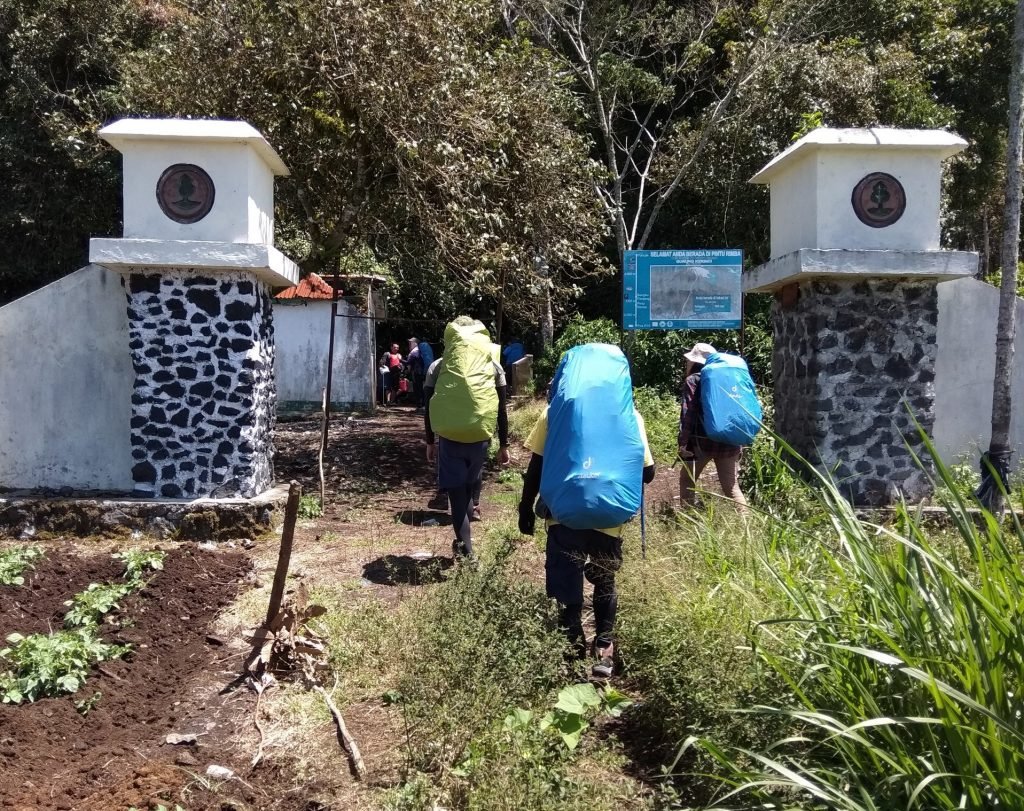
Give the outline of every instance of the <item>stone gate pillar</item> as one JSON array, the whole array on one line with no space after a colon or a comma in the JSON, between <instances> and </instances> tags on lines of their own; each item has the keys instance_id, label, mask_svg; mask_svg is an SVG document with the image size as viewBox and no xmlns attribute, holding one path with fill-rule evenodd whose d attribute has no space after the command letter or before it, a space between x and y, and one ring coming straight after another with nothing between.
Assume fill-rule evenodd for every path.
<instances>
[{"instance_id":1,"label":"stone gate pillar","mask_svg":"<svg viewBox=\"0 0 1024 811\"><path fill-rule=\"evenodd\" d=\"M930 435L934 419L936 332L938 315L937 282L976 273L978 254L940 250L941 161L961 151L967 142L945 131L818 128L766 165L750 182L771 184L771 261L744 275L744 292L773 293L775 430L810 462L830 472L854 505L885 505L901 496L915 502L931 494L930 478L913 460L910 448L929 464L913 419Z\"/></svg>"},{"instance_id":2,"label":"stone gate pillar","mask_svg":"<svg viewBox=\"0 0 1024 811\"><path fill-rule=\"evenodd\" d=\"M124 119L102 129L99 135L123 153L124 238L90 240L90 260L123 275L127 297L130 349L135 375L131 422L132 470L136 494L161 497L254 496L273 484L272 441L276 404L273 373L274 337L270 288L296 284L299 268L273 247L273 177L289 173L277 154L256 130L244 122Z\"/></svg>"}]
</instances>

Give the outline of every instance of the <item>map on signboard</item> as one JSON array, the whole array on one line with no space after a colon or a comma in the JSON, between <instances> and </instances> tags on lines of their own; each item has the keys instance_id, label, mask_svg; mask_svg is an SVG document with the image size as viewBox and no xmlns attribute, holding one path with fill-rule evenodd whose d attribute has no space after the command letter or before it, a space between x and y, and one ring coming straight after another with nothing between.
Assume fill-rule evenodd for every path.
<instances>
[{"instance_id":1,"label":"map on signboard","mask_svg":"<svg viewBox=\"0 0 1024 811\"><path fill-rule=\"evenodd\" d=\"M628 251L625 257L623 293L624 329L711 329L736 328L740 327L742 298L741 285L742 251L737 249L649 251Z\"/></svg>"}]
</instances>

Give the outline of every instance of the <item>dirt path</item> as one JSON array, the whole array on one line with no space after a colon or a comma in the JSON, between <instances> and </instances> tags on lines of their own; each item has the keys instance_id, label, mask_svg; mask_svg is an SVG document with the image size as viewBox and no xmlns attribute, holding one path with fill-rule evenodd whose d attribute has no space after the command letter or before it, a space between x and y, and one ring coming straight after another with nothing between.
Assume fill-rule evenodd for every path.
<instances>
[{"instance_id":1,"label":"dirt path","mask_svg":"<svg viewBox=\"0 0 1024 811\"><path fill-rule=\"evenodd\" d=\"M261 737L255 722L256 696L237 680L246 651L245 634L263 621L278 551L278 535L256 540L246 562L236 549L200 550L188 545L175 550L154 586L130 600L131 625L119 632L139 649L130 662L108 663L94 685L103 696L88 717L76 714L71 698L45 700L26 708L0 707L0 765L6 770L0 793L2 807L90 809L123 808L216 809L297 811L301 809L372 809L380 807L381 791L400 784L404 735L397 714L383 705L379 686L371 684L342 702L345 719L362 750L369 777L362 784L351 777L329 716L315 693L288 686L271 690L262 698L259 716L265 756L256 768L251 765ZM416 595L451 566L452 531L447 513L426 507L435 491L434 475L423 454L422 417L404 406L373 414L336 417L325 459L328 488L327 509L321 517L301 519L297 527L289 582L342 601L345 614L363 607L387 611ZM0 591L0 632L43 630L61 617L64 599L91 582L110 579L116 572L107 551L89 550L70 556L53 555L33 576L31 602ZM305 493L318 494L319 419L280 423L276 437L278 481L300 481ZM490 522L513 522L521 483L518 476L491 468L484 479L483 522L472 525L478 549ZM523 576L543 584L542 538L518 546L513 564ZM664 471L651 491L650 507L672 499L676 472ZM168 732L200 732L194 744L176 747L162 745ZM206 776L209 765L231 769L235 776L224 781ZM527 451L513 447L511 470L525 468ZM612 778L630 780L623 771Z\"/></svg>"}]
</instances>

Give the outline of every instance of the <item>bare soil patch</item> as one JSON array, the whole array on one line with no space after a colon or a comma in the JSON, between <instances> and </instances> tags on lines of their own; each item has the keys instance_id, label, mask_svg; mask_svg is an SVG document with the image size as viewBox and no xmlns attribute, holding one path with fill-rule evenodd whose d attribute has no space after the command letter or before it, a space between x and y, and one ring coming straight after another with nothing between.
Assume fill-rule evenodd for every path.
<instances>
[{"instance_id":1,"label":"bare soil patch","mask_svg":"<svg viewBox=\"0 0 1024 811\"><path fill-rule=\"evenodd\" d=\"M33 809L125 809L172 798L191 776L175 763L183 751L161 744L170 732L199 732L197 750L215 749L218 737L231 731L214 721L218 708L190 696L217 695L208 688L225 650L207 640L208 628L218 611L232 602L250 565L242 554L183 547L169 552L164 567L143 590L125 600L124 609L104 625L103 636L109 641L133 646L126 659L106 662L93 674L78 695L44 699L31 704L0 706L0 806L18 811ZM0 587L0 634L28 633L60 628L65 608L62 602L91 583L115 580L123 567L108 557L75 552L68 545L47 549L47 559L27 575L23 588ZM98 701L85 716L76 710L75 702L99 693Z\"/></svg>"}]
</instances>

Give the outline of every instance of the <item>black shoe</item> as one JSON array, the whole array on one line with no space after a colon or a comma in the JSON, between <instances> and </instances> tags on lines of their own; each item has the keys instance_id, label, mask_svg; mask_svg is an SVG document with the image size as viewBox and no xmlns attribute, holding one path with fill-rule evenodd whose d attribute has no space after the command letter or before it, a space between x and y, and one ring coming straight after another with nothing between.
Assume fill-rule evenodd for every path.
<instances>
[{"instance_id":1,"label":"black shoe","mask_svg":"<svg viewBox=\"0 0 1024 811\"><path fill-rule=\"evenodd\" d=\"M604 679L610 678L613 674L614 670L614 644L610 644L606 647L602 648L595 647L595 654L597 661L592 665L591 672L594 677Z\"/></svg>"},{"instance_id":2,"label":"black shoe","mask_svg":"<svg viewBox=\"0 0 1024 811\"><path fill-rule=\"evenodd\" d=\"M436 495L427 502L427 507L432 510L447 511L449 506L448 501L448 497L446 492L441 491L435 494Z\"/></svg>"}]
</instances>

